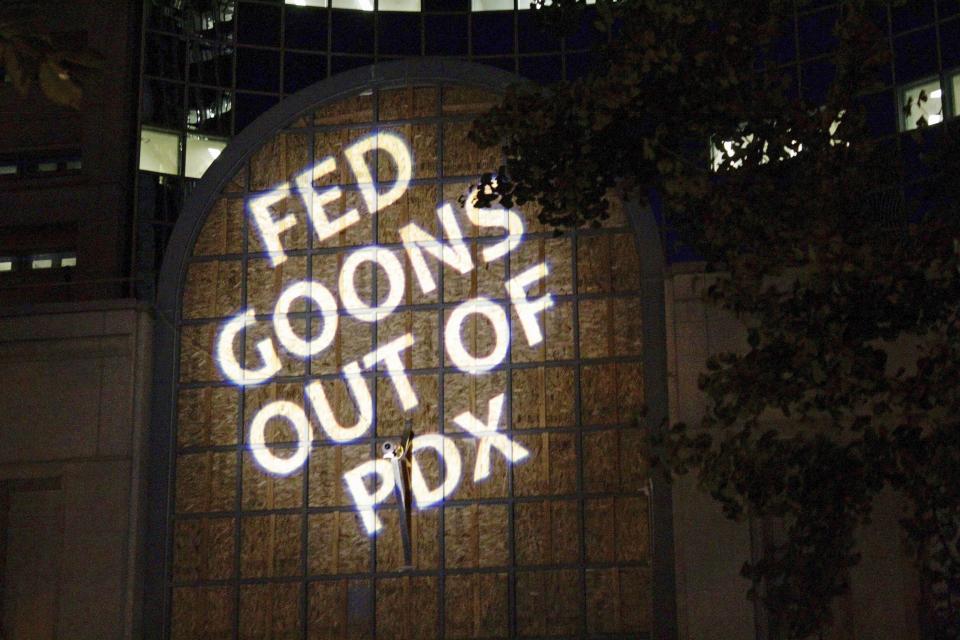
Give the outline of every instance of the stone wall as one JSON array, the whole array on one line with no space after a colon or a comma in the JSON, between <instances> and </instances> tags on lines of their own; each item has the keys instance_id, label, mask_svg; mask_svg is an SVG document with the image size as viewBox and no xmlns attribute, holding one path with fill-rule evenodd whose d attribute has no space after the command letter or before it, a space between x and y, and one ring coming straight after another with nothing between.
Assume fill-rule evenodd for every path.
<instances>
[{"instance_id":1,"label":"stone wall","mask_svg":"<svg viewBox=\"0 0 960 640\"><path fill-rule=\"evenodd\" d=\"M762 545L764 529L761 523L734 523L724 518L717 503L696 487L696 480L688 475L675 483L673 504L680 639L689 640L720 638L767 638L763 616L745 596L750 583L739 575L742 564ZM895 497L886 494L876 503L872 524L861 532L860 549L863 559L850 575L851 591L837 600L835 609L836 625L824 638L828 640L878 640L892 638L906 640L919 637L917 606L919 592L916 573L904 551L898 523L899 505ZM723 351L736 351L746 348L745 333L733 317L704 302L704 294L711 281L701 270L679 267L669 273L665 287L670 408L670 422L682 421L695 426L706 405L696 383L708 355Z\"/></svg>"},{"instance_id":2,"label":"stone wall","mask_svg":"<svg viewBox=\"0 0 960 640\"><path fill-rule=\"evenodd\" d=\"M136 302L120 300L79 305L52 305L26 310L4 310L0 316L0 473L0 537L3 545L3 589L0 614L3 638L135 638L140 598L138 559L142 533L140 500L150 371L151 317Z\"/></svg>"}]
</instances>

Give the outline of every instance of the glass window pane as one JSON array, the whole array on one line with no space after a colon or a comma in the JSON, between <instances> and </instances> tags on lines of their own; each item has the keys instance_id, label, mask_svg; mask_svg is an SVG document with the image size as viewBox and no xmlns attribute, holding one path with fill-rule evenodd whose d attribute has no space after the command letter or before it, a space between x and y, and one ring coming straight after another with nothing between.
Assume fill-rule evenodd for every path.
<instances>
[{"instance_id":1,"label":"glass window pane","mask_svg":"<svg viewBox=\"0 0 960 640\"><path fill-rule=\"evenodd\" d=\"M176 133L158 130L144 127L141 132L139 169L145 171L149 171L174 175L179 174L179 135Z\"/></svg>"},{"instance_id":2,"label":"glass window pane","mask_svg":"<svg viewBox=\"0 0 960 640\"><path fill-rule=\"evenodd\" d=\"M327 61L326 56L322 55L287 52L285 56L284 79L284 92L289 93L294 93L326 77L327 67Z\"/></svg>"},{"instance_id":3,"label":"glass window pane","mask_svg":"<svg viewBox=\"0 0 960 640\"><path fill-rule=\"evenodd\" d=\"M60 266L66 268L71 268L76 266L77 260L75 255L71 255L62 257L60 262Z\"/></svg>"},{"instance_id":4,"label":"glass window pane","mask_svg":"<svg viewBox=\"0 0 960 640\"><path fill-rule=\"evenodd\" d=\"M331 5L333 8L344 9L357 9L365 11L373 11L373 0L333 0Z\"/></svg>"},{"instance_id":5,"label":"glass window pane","mask_svg":"<svg viewBox=\"0 0 960 640\"><path fill-rule=\"evenodd\" d=\"M471 0L471 7L472 11L490 11L509 10L513 9L513 0ZM527 7L521 6L521 8L529 8L529 0L520 0L522 6L525 1Z\"/></svg>"},{"instance_id":6,"label":"glass window pane","mask_svg":"<svg viewBox=\"0 0 960 640\"><path fill-rule=\"evenodd\" d=\"M953 115L956 116L960 115L960 73L958 73L953 76L952 81L953 109Z\"/></svg>"},{"instance_id":7,"label":"glass window pane","mask_svg":"<svg viewBox=\"0 0 960 640\"><path fill-rule=\"evenodd\" d=\"M533 0L518 0L518 4L517 8L521 10L527 10L532 8L533 4ZM587 5L594 5L596 2L596 0L586 0L585 3ZM547 0L544 2L544 6L552 6L552 0Z\"/></svg>"},{"instance_id":8,"label":"glass window pane","mask_svg":"<svg viewBox=\"0 0 960 640\"><path fill-rule=\"evenodd\" d=\"M189 178L200 178L225 147L227 141L188 133L186 140L185 176Z\"/></svg>"},{"instance_id":9,"label":"glass window pane","mask_svg":"<svg viewBox=\"0 0 960 640\"><path fill-rule=\"evenodd\" d=\"M443 14L434 15L426 14L425 19L425 30L426 38L425 47L427 55L467 55L468 29L468 16L464 14L457 15Z\"/></svg>"},{"instance_id":10,"label":"glass window pane","mask_svg":"<svg viewBox=\"0 0 960 640\"><path fill-rule=\"evenodd\" d=\"M912 130L924 125L933 125L943 121L942 90L938 79L932 79L903 90L901 94L901 103L902 124L904 130Z\"/></svg>"},{"instance_id":11,"label":"glass window pane","mask_svg":"<svg viewBox=\"0 0 960 640\"><path fill-rule=\"evenodd\" d=\"M307 7L301 8L292 6L287 8L284 26L285 30L285 48L290 49L306 49L318 51L325 51L327 47L327 28L328 12L320 10L314 7ZM323 6L327 3L323 0Z\"/></svg>"},{"instance_id":12,"label":"glass window pane","mask_svg":"<svg viewBox=\"0 0 960 640\"><path fill-rule=\"evenodd\" d=\"M0 175L16 175L18 171L17 164L0 164Z\"/></svg>"},{"instance_id":13,"label":"glass window pane","mask_svg":"<svg viewBox=\"0 0 960 640\"><path fill-rule=\"evenodd\" d=\"M144 123L170 127L181 127L184 119L183 111L184 97L184 90L183 85L155 80L146 80L144 84L144 94L142 100L142 115Z\"/></svg>"},{"instance_id":14,"label":"glass window pane","mask_svg":"<svg viewBox=\"0 0 960 640\"><path fill-rule=\"evenodd\" d=\"M379 0L378 5L379 10L384 11L397 11L418 12L421 8L420 0Z\"/></svg>"},{"instance_id":15,"label":"glass window pane","mask_svg":"<svg viewBox=\"0 0 960 640\"><path fill-rule=\"evenodd\" d=\"M31 259L31 269L47 269L52 268L53 264L52 258L43 258L35 257Z\"/></svg>"},{"instance_id":16,"label":"glass window pane","mask_svg":"<svg viewBox=\"0 0 960 640\"><path fill-rule=\"evenodd\" d=\"M247 3L239 4L237 34L239 43L272 46L279 45L280 39L281 11L279 7Z\"/></svg>"},{"instance_id":17,"label":"glass window pane","mask_svg":"<svg viewBox=\"0 0 960 640\"><path fill-rule=\"evenodd\" d=\"M381 12L378 17L379 24L378 35L378 50L381 55L421 55L421 16L399 13Z\"/></svg>"},{"instance_id":18,"label":"glass window pane","mask_svg":"<svg viewBox=\"0 0 960 640\"><path fill-rule=\"evenodd\" d=\"M227 87L233 83L233 48L210 44L200 41L191 41L187 51L189 74L189 78L191 82Z\"/></svg>"},{"instance_id":19,"label":"glass window pane","mask_svg":"<svg viewBox=\"0 0 960 640\"><path fill-rule=\"evenodd\" d=\"M278 87L280 72L280 51L242 48L238 52L236 67L236 77L237 87L242 89L274 92L278 91Z\"/></svg>"},{"instance_id":20,"label":"glass window pane","mask_svg":"<svg viewBox=\"0 0 960 640\"><path fill-rule=\"evenodd\" d=\"M0 261L0 272L8 272L13 270L14 262L12 258L2 258Z\"/></svg>"},{"instance_id":21,"label":"glass window pane","mask_svg":"<svg viewBox=\"0 0 960 640\"><path fill-rule=\"evenodd\" d=\"M326 0L285 0L285 4L299 6L326 7L327 5Z\"/></svg>"},{"instance_id":22,"label":"glass window pane","mask_svg":"<svg viewBox=\"0 0 960 640\"><path fill-rule=\"evenodd\" d=\"M209 89L192 88L188 94L187 121L188 129L208 134L227 136L231 133L231 125L233 105L232 93Z\"/></svg>"},{"instance_id":23,"label":"glass window pane","mask_svg":"<svg viewBox=\"0 0 960 640\"><path fill-rule=\"evenodd\" d=\"M368 12L372 10L374 0L342 0L346 3L350 3L349 7L345 4L343 6L351 9L363 9L363 11L339 11L335 10L331 12L332 51L336 53L355 53L373 55L374 51L374 16Z\"/></svg>"}]
</instances>

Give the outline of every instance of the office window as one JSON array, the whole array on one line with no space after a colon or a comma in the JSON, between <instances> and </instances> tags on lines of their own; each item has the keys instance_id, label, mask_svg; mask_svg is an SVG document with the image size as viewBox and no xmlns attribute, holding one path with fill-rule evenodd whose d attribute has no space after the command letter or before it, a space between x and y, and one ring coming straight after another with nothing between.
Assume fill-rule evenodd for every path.
<instances>
[{"instance_id":1,"label":"office window","mask_svg":"<svg viewBox=\"0 0 960 640\"><path fill-rule=\"evenodd\" d=\"M227 140L192 134L187 134L186 141L185 176L189 178L200 178L225 147Z\"/></svg>"},{"instance_id":2,"label":"office window","mask_svg":"<svg viewBox=\"0 0 960 640\"><path fill-rule=\"evenodd\" d=\"M378 5L378 9L381 11L417 12L421 10L421 5L420 0L379 0Z\"/></svg>"},{"instance_id":3,"label":"office window","mask_svg":"<svg viewBox=\"0 0 960 640\"><path fill-rule=\"evenodd\" d=\"M485 11L492 11L509 10L513 9L513 0L472 0L471 7L472 11L480 12Z\"/></svg>"},{"instance_id":4,"label":"office window","mask_svg":"<svg viewBox=\"0 0 960 640\"><path fill-rule=\"evenodd\" d=\"M15 176L18 172L18 165L15 163L0 163L0 176Z\"/></svg>"},{"instance_id":5,"label":"office window","mask_svg":"<svg viewBox=\"0 0 960 640\"><path fill-rule=\"evenodd\" d=\"M325 7L327 6L326 0L285 0L285 4L297 6Z\"/></svg>"},{"instance_id":6,"label":"office window","mask_svg":"<svg viewBox=\"0 0 960 640\"><path fill-rule=\"evenodd\" d=\"M373 0L331 0L331 7L338 9L351 9L365 11L374 11Z\"/></svg>"},{"instance_id":7,"label":"office window","mask_svg":"<svg viewBox=\"0 0 960 640\"><path fill-rule=\"evenodd\" d=\"M58 162L41 162L36 165L37 171L43 173L56 172L58 169Z\"/></svg>"},{"instance_id":8,"label":"office window","mask_svg":"<svg viewBox=\"0 0 960 640\"><path fill-rule=\"evenodd\" d=\"M937 124L943 120L943 110L942 89L938 78L932 78L902 89L900 102L901 106L901 124L902 130L907 131L919 128L919 127Z\"/></svg>"},{"instance_id":9,"label":"office window","mask_svg":"<svg viewBox=\"0 0 960 640\"><path fill-rule=\"evenodd\" d=\"M179 156L180 138L177 133L144 127L141 129L139 170L148 171L173 175L179 174L180 167Z\"/></svg>"},{"instance_id":10,"label":"office window","mask_svg":"<svg viewBox=\"0 0 960 640\"><path fill-rule=\"evenodd\" d=\"M513 9L513 2L510 0L471 0L471 11L496 11ZM527 10L532 9L535 3L534 0L517 0L517 10ZM585 4L592 5L596 3L596 0L586 0ZM546 0L543 5L548 6L552 5L552 0Z\"/></svg>"},{"instance_id":11,"label":"office window","mask_svg":"<svg viewBox=\"0 0 960 640\"><path fill-rule=\"evenodd\" d=\"M26 261L32 270L42 270L60 268L74 268L77 264L76 254L72 251L67 252L49 253L39 253L29 255ZM16 257L0 258L0 271L10 271L15 269L17 260ZM3 261L9 261L9 268L3 269Z\"/></svg>"},{"instance_id":12,"label":"office window","mask_svg":"<svg viewBox=\"0 0 960 640\"><path fill-rule=\"evenodd\" d=\"M15 262L15 258L11 257L2 257L0 260L0 272L9 272L14 270Z\"/></svg>"},{"instance_id":13,"label":"office window","mask_svg":"<svg viewBox=\"0 0 960 640\"><path fill-rule=\"evenodd\" d=\"M48 269L53 268L54 264L54 260L51 256L39 255L31 256L31 268L35 270Z\"/></svg>"},{"instance_id":14,"label":"office window","mask_svg":"<svg viewBox=\"0 0 960 640\"><path fill-rule=\"evenodd\" d=\"M951 84L953 100L953 115L960 114L960 71L954 73L951 79Z\"/></svg>"}]
</instances>

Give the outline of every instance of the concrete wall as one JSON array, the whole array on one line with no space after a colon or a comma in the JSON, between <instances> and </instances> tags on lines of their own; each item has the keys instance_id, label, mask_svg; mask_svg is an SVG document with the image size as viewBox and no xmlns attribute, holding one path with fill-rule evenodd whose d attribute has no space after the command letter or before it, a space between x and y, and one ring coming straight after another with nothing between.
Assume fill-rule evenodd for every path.
<instances>
[{"instance_id":1,"label":"concrete wall","mask_svg":"<svg viewBox=\"0 0 960 640\"><path fill-rule=\"evenodd\" d=\"M121 301L49 306L26 310L5 310L0 315L0 475L4 507L4 584L2 619L4 638L134 638L140 601L138 556L143 526L140 514L152 332L150 315L133 301Z\"/></svg>"},{"instance_id":2,"label":"concrete wall","mask_svg":"<svg viewBox=\"0 0 960 640\"><path fill-rule=\"evenodd\" d=\"M761 548L763 527L758 523L734 523L724 518L717 504L696 486L695 478L686 476L674 484L674 529L680 638L687 640L767 638L763 616L745 596L750 583L740 576L740 569L753 551ZM872 524L860 532L861 563L850 573L851 592L835 601L835 627L823 637L827 640L907 640L919 637L917 607L919 592L916 571L905 553L898 522L901 506L894 495L884 495L875 505ZM696 382L710 353L746 349L745 333L733 317L704 302L704 293L710 282L708 275L680 266L669 275L665 284L670 414L671 422L682 421L696 426L706 404Z\"/></svg>"}]
</instances>

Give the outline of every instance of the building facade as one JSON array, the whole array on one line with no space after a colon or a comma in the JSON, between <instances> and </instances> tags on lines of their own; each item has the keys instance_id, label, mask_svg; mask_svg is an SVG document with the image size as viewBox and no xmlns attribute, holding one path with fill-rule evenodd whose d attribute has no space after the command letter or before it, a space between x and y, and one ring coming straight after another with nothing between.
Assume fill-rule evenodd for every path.
<instances>
[{"instance_id":1,"label":"building facade","mask_svg":"<svg viewBox=\"0 0 960 640\"><path fill-rule=\"evenodd\" d=\"M0 106L11 126L0 127L0 365L9 390L0 404L1 635L14 638L587 637L632 638L765 638L765 618L746 598L740 564L763 545L764 523L731 524L689 478L665 486L649 475L638 442L664 418L692 422L705 407L695 381L708 354L740 346L743 336L734 321L702 303L709 277L673 238L662 239L652 214L621 203L604 228L553 235L529 209L510 214L470 208L470 184L499 160L468 141L469 123L515 81L574 79L592 68L590 28L561 39L540 28L525 2L497 0L235 0L60 3L41 2L43 23L103 53L110 63L86 89L84 109L74 113L0 86ZM900 132L960 115L960 5L942 0L909 4L880 14L893 54L886 85L865 99L873 132L909 155L916 150ZM897 539L897 505L891 498L862 536L863 561L851 575L851 593L839 599L833 638L918 638L918 580ZM835 5L812 2L799 12L779 61L796 69L797 92L814 101L826 89ZM395 468L385 444L413 450Z\"/></svg>"}]
</instances>

